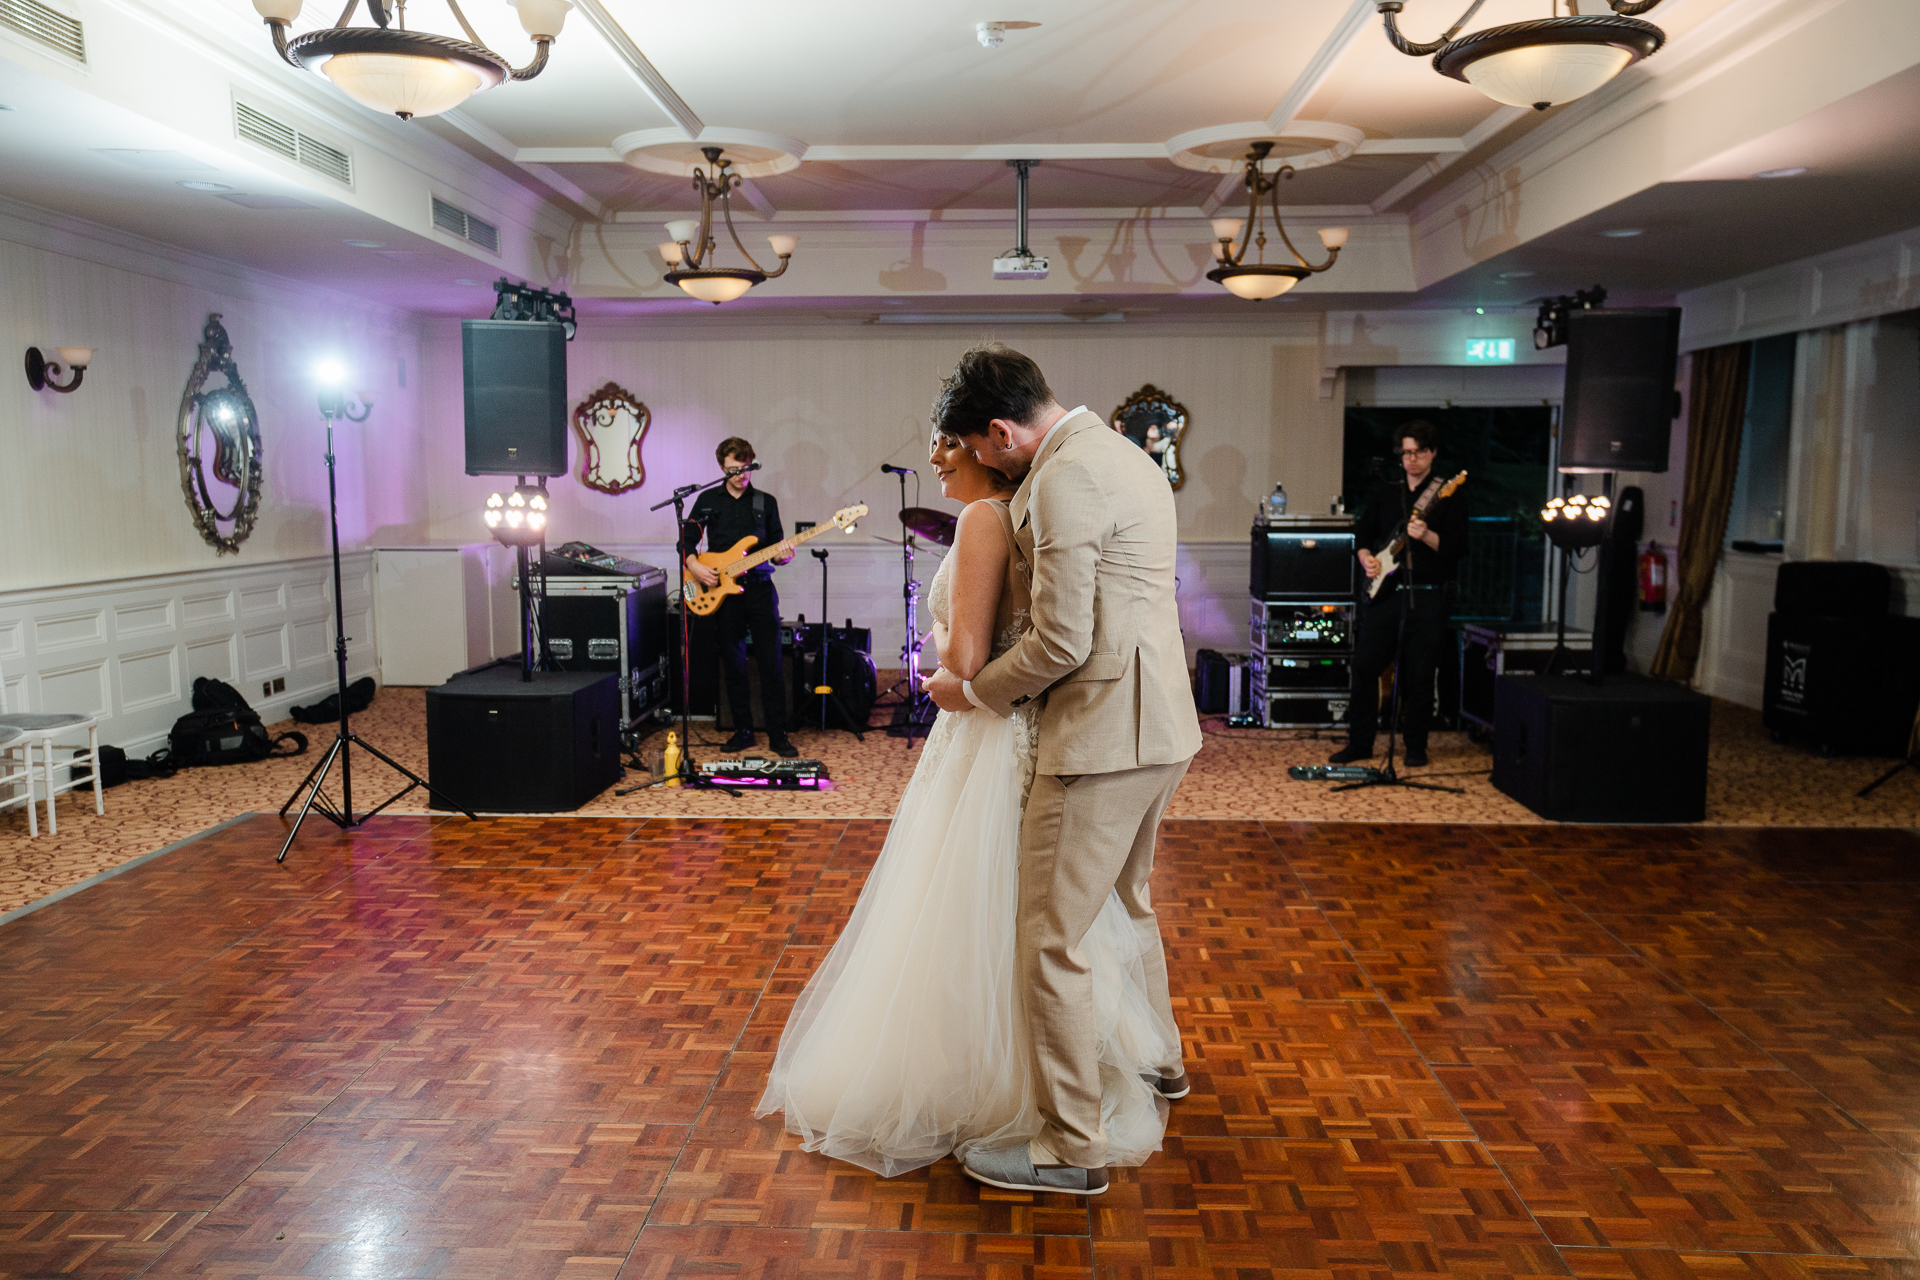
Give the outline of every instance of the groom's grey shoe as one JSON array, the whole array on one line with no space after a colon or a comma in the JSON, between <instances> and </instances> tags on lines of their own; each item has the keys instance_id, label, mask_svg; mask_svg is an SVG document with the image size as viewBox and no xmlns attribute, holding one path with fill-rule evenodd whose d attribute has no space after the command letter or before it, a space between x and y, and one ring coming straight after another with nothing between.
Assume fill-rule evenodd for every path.
<instances>
[{"instance_id":1,"label":"groom's grey shoe","mask_svg":"<svg viewBox=\"0 0 1920 1280\"><path fill-rule=\"evenodd\" d=\"M1148 1083L1165 1099L1169 1101L1178 1100L1188 1096L1191 1091L1191 1086L1187 1074L1183 1070L1180 1074L1170 1077L1157 1075L1141 1077Z\"/></svg>"},{"instance_id":2,"label":"groom's grey shoe","mask_svg":"<svg viewBox=\"0 0 1920 1280\"><path fill-rule=\"evenodd\" d=\"M1088 1169L1072 1166L1053 1166L1037 1167L1031 1162L1029 1146L990 1151L977 1149L968 1153L963 1164L966 1174L989 1186L1008 1190L1061 1193L1088 1196L1102 1194L1108 1189L1106 1169Z\"/></svg>"}]
</instances>

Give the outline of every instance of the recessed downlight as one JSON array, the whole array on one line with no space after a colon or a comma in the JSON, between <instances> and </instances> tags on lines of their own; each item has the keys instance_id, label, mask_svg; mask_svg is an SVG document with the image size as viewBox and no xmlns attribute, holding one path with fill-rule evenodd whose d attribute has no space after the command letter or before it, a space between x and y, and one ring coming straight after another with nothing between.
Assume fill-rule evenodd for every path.
<instances>
[{"instance_id":1,"label":"recessed downlight","mask_svg":"<svg viewBox=\"0 0 1920 1280\"><path fill-rule=\"evenodd\" d=\"M1644 229L1636 228L1618 228L1604 231L1601 233L1605 238L1622 239L1637 237L1644 234Z\"/></svg>"},{"instance_id":2,"label":"recessed downlight","mask_svg":"<svg viewBox=\"0 0 1920 1280\"><path fill-rule=\"evenodd\" d=\"M1530 270L1517 270L1500 273L1498 278L1502 280L1515 280L1533 278L1537 273Z\"/></svg>"},{"instance_id":3,"label":"recessed downlight","mask_svg":"<svg viewBox=\"0 0 1920 1280\"><path fill-rule=\"evenodd\" d=\"M381 249L385 247L387 242L367 239L347 239L342 242L348 246L363 249Z\"/></svg>"},{"instance_id":4,"label":"recessed downlight","mask_svg":"<svg viewBox=\"0 0 1920 1280\"><path fill-rule=\"evenodd\" d=\"M1809 171L1809 166L1793 166L1759 171L1752 176L1759 179L1772 179L1785 178L1803 175Z\"/></svg>"},{"instance_id":5,"label":"recessed downlight","mask_svg":"<svg viewBox=\"0 0 1920 1280\"><path fill-rule=\"evenodd\" d=\"M231 186L223 183L201 180L183 180L175 184L182 188L198 192L221 193L230 192L235 189Z\"/></svg>"},{"instance_id":6,"label":"recessed downlight","mask_svg":"<svg viewBox=\"0 0 1920 1280\"><path fill-rule=\"evenodd\" d=\"M481 286L483 282L477 279L465 278L457 278L452 282L459 286L472 287Z\"/></svg>"}]
</instances>

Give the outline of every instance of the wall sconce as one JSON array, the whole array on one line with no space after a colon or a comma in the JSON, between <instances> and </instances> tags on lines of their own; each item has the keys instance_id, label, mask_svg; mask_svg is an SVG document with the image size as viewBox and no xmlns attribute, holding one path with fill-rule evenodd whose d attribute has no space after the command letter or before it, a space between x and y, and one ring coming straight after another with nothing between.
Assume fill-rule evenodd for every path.
<instances>
[{"instance_id":1,"label":"wall sconce","mask_svg":"<svg viewBox=\"0 0 1920 1280\"><path fill-rule=\"evenodd\" d=\"M95 352L93 348L64 346L57 348L58 355L72 375L71 381L63 385L54 380L62 374L62 364L47 360L38 347L28 347L25 358L25 373L30 386L35 392L47 389L63 393L70 393L79 387Z\"/></svg>"}]
</instances>

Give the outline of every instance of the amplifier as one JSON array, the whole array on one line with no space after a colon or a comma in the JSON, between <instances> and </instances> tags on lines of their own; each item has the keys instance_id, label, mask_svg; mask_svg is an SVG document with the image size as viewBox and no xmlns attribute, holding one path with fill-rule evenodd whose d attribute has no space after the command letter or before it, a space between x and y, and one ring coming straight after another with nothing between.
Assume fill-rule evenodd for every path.
<instances>
[{"instance_id":1,"label":"amplifier","mask_svg":"<svg viewBox=\"0 0 1920 1280\"><path fill-rule=\"evenodd\" d=\"M759 757L751 757L737 760L722 760L697 766L699 773L720 783L733 786L761 786L780 789L824 789L830 786L830 774L826 765L820 760L778 760Z\"/></svg>"},{"instance_id":2,"label":"amplifier","mask_svg":"<svg viewBox=\"0 0 1920 1280\"><path fill-rule=\"evenodd\" d=\"M1354 606L1350 604L1263 604L1255 599L1250 616L1250 639L1253 649L1271 654L1278 649L1301 648L1344 648L1350 643L1353 627Z\"/></svg>"},{"instance_id":3,"label":"amplifier","mask_svg":"<svg viewBox=\"0 0 1920 1280\"><path fill-rule=\"evenodd\" d=\"M1250 592L1254 599L1266 601L1307 598L1355 598L1358 572L1355 541L1350 518L1316 517L1309 520L1289 520L1284 523L1255 526L1252 531Z\"/></svg>"},{"instance_id":4,"label":"amplifier","mask_svg":"<svg viewBox=\"0 0 1920 1280\"><path fill-rule=\"evenodd\" d=\"M854 627L849 619L843 627L829 627L829 643L832 648L849 647L858 652L870 655L872 650L871 628ZM807 624L803 615L798 626L793 629L793 637L801 650L818 653L820 645L820 623Z\"/></svg>"},{"instance_id":5,"label":"amplifier","mask_svg":"<svg viewBox=\"0 0 1920 1280\"><path fill-rule=\"evenodd\" d=\"M1254 691L1256 707L1264 705L1267 709L1266 728L1323 728L1347 724L1350 696L1346 691L1303 693L1281 692L1268 693L1256 680Z\"/></svg>"},{"instance_id":6,"label":"amplifier","mask_svg":"<svg viewBox=\"0 0 1920 1280\"><path fill-rule=\"evenodd\" d=\"M1345 692L1350 686L1351 660L1347 652L1315 654L1300 652L1266 659L1266 688L1272 692L1303 690L1334 691Z\"/></svg>"}]
</instances>

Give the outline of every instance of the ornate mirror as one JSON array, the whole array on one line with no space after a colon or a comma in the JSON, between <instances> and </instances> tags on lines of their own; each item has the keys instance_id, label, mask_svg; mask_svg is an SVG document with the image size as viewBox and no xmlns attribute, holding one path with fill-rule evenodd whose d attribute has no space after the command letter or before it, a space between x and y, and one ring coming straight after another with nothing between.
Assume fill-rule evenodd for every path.
<instances>
[{"instance_id":1,"label":"ornate mirror","mask_svg":"<svg viewBox=\"0 0 1920 1280\"><path fill-rule=\"evenodd\" d=\"M1115 411L1111 420L1114 427L1147 452L1165 473L1172 488L1178 490L1185 480L1182 459L1188 422L1187 409L1169 395L1148 383L1131 395Z\"/></svg>"},{"instance_id":2,"label":"ornate mirror","mask_svg":"<svg viewBox=\"0 0 1920 1280\"><path fill-rule=\"evenodd\" d=\"M218 554L236 553L253 529L258 513L262 480L262 447L256 411L235 363L230 342L218 313L210 315L204 328L197 361L183 395L177 422L177 445L184 496L197 529Z\"/></svg>"},{"instance_id":3,"label":"ornate mirror","mask_svg":"<svg viewBox=\"0 0 1920 1280\"><path fill-rule=\"evenodd\" d=\"M642 486L645 476L641 455L642 442L650 424L650 411L628 391L610 382L583 401L574 411L572 421L583 442L581 481L592 488L615 495Z\"/></svg>"}]
</instances>

